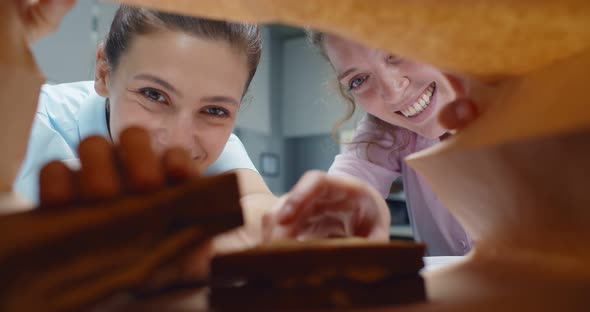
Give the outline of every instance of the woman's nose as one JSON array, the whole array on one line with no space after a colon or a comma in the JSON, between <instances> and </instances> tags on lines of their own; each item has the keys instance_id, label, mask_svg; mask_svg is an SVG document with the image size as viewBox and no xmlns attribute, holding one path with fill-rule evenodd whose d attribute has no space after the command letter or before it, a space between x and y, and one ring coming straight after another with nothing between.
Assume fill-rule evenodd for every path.
<instances>
[{"instance_id":1,"label":"woman's nose","mask_svg":"<svg viewBox=\"0 0 590 312\"><path fill-rule=\"evenodd\" d=\"M380 85L381 87L381 95L384 100L390 102L394 102L404 97L404 93L410 84L410 81L408 77L403 75L389 75L383 78Z\"/></svg>"},{"instance_id":2,"label":"woman's nose","mask_svg":"<svg viewBox=\"0 0 590 312\"><path fill-rule=\"evenodd\" d=\"M199 158L203 151L200 147L199 140L196 131L196 127L192 120L188 121L184 118L179 118L174 120L170 120L170 124L166 126L167 130L162 143L166 148L173 147L180 147L186 149L193 159Z\"/></svg>"}]
</instances>

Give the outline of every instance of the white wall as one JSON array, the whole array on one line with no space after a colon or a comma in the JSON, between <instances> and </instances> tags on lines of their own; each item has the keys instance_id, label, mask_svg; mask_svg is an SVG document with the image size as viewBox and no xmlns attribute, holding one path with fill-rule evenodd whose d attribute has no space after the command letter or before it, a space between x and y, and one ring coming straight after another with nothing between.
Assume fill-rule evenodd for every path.
<instances>
[{"instance_id":1,"label":"white wall","mask_svg":"<svg viewBox=\"0 0 590 312\"><path fill-rule=\"evenodd\" d=\"M287 162L287 156L285 152L285 141L282 132L282 104L281 106L282 82L281 84L283 70L282 66L283 48L281 34L274 29L267 28L266 32L264 56L268 62L265 66L268 65L267 70L262 72L268 79L266 89L268 93L262 96L268 97L268 108L266 112L260 112L258 107L251 112L254 114L252 121L257 122L264 123L268 121L269 132L265 133L247 128L238 127L236 132L244 144L251 159L260 171L261 154L265 153L271 153L277 156L279 160L279 171L277 176L262 176L272 192L276 194L281 194L289 190L286 184L287 177L290 170L291 164ZM257 102L259 98L255 92L254 99ZM259 116L268 116L269 119L263 119Z\"/></svg>"},{"instance_id":2,"label":"white wall","mask_svg":"<svg viewBox=\"0 0 590 312\"><path fill-rule=\"evenodd\" d=\"M95 53L98 42L103 39L107 32L118 5L87 0L81 0L65 18L57 31L33 45L33 52L41 69L49 81L57 83L87 80L93 79L93 75L95 59ZM93 5L97 16L97 36L93 37Z\"/></svg>"},{"instance_id":3,"label":"white wall","mask_svg":"<svg viewBox=\"0 0 590 312\"><path fill-rule=\"evenodd\" d=\"M329 63L313 48L305 37L284 40L283 75L283 94L282 98L283 112L283 134L287 137L299 137L329 134L335 123L346 114L346 104L338 90L335 74ZM353 120L345 128L353 127L354 121L361 117L363 112L358 112Z\"/></svg>"},{"instance_id":4,"label":"white wall","mask_svg":"<svg viewBox=\"0 0 590 312\"><path fill-rule=\"evenodd\" d=\"M264 28L262 32L263 34L263 50L259 66L255 75L251 83L250 88L242 104L236 123L236 127L243 129L252 130L262 134L270 134L271 132L271 84L271 43L272 41L269 28Z\"/></svg>"}]
</instances>

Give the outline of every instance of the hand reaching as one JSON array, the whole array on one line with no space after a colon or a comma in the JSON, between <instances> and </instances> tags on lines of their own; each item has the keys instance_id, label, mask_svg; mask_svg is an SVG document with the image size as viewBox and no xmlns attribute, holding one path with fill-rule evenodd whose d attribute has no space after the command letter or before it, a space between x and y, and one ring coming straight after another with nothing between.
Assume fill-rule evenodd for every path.
<instances>
[{"instance_id":1,"label":"hand reaching","mask_svg":"<svg viewBox=\"0 0 590 312\"><path fill-rule=\"evenodd\" d=\"M283 197L263 218L263 233L265 240L284 239L296 239L300 240L324 238L356 236L379 240L387 240L389 236L390 214L384 199L374 190L354 178L331 176L319 171L313 171L305 174L291 191Z\"/></svg>"}]
</instances>

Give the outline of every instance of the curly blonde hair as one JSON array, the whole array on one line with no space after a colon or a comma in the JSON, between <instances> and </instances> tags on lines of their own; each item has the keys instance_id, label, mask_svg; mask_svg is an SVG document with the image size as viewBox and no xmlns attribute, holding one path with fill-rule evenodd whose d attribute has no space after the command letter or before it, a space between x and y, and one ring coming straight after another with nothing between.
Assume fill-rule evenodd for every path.
<instances>
[{"instance_id":1,"label":"curly blonde hair","mask_svg":"<svg viewBox=\"0 0 590 312\"><path fill-rule=\"evenodd\" d=\"M391 124L378 118L375 116L367 113L368 120L376 126L379 131L379 133L370 137L358 137L351 142L340 142L337 135L341 127L352 118L356 110L356 103L350 91L340 84L338 84L339 92L344 99L347 106L345 115L336 122L332 130L332 135L340 144L365 144L366 154L369 155L369 150L373 145L383 149L389 150L393 153L405 149L409 143L410 134L408 130ZM306 29L307 36L310 42L328 62L332 65L326 51L324 42L325 38L325 33L316 31L310 29ZM392 144L386 145L378 142L389 138Z\"/></svg>"}]
</instances>

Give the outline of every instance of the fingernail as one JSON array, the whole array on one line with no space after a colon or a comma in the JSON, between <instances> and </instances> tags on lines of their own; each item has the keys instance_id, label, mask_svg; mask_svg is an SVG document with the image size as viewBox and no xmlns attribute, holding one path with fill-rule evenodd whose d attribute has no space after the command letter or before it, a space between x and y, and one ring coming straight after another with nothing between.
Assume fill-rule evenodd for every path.
<instances>
[{"instance_id":1,"label":"fingernail","mask_svg":"<svg viewBox=\"0 0 590 312\"><path fill-rule=\"evenodd\" d=\"M289 204L285 204L287 205L283 206L278 213L278 219L280 223L285 221L292 217L292 216L294 213L294 209L293 205Z\"/></svg>"},{"instance_id":2,"label":"fingernail","mask_svg":"<svg viewBox=\"0 0 590 312\"><path fill-rule=\"evenodd\" d=\"M293 199L304 195L312 191L313 188L317 186L313 183L305 183L303 184L296 185L296 186L291 192L291 198Z\"/></svg>"}]
</instances>

